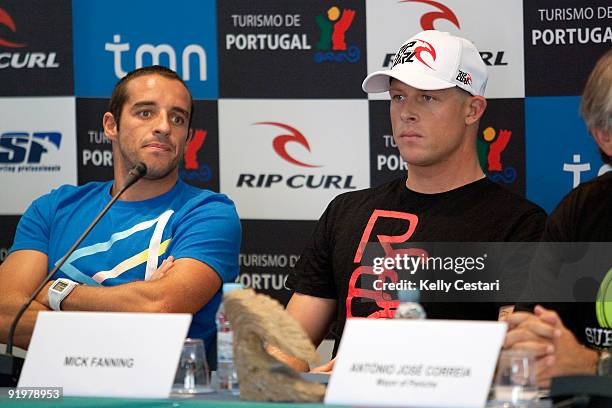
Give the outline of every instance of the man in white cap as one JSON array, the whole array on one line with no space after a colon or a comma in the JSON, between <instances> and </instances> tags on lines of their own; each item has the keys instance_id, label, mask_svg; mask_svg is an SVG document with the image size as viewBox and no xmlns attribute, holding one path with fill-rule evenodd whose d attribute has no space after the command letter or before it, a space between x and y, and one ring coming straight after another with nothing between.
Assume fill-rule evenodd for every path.
<instances>
[{"instance_id":1,"label":"man in white cap","mask_svg":"<svg viewBox=\"0 0 612 408\"><path fill-rule=\"evenodd\" d=\"M470 41L446 33L430 30L417 34L404 43L396 54L391 69L369 74L362 85L365 92L390 92L390 113L393 136L402 157L408 164L408 174L382 186L340 195L329 204L287 284L294 291L286 310L298 320L316 345L325 337L332 323L337 323L332 333L336 339L340 338L346 319L350 317L384 318L393 317L398 303L380 288L380 277L372 272L372 266L363 255L367 243L378 243L388 252L391 245L407 242L466 242L537 241L542 233L546 215L542 209L488 180L479 166L476 144L478 125L487 105L484 95L487 78L486 68L477 50ZM428 316L434 318L495 319L507 309L487 307L483 304L433 302L424 305ZM507 283L520 286L518 275L517 281Z\"/></svg>"}]
</instances>

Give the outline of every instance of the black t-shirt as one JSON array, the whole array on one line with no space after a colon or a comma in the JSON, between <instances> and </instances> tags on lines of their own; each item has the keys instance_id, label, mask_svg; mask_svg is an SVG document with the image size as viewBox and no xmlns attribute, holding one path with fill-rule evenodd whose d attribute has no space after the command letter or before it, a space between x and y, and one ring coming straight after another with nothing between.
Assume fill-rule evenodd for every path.
<instances>
[{"instance_id":1,"label":"black t-shirt","mask_svg":"<svg viewBox=\"0 0 612 408\"><path fill-rule=\"evenodd\" d=\"M593 348L612 348L612 331L606 321L612 321L612 316L605 316L603 309L606 302L599 302L600 309L598 313L595 300L608 271L612 268L612 171L590 181L582 184L568 194L548 218L542 240L550 249L537 258L544 257L543 264L531 269L530 279L528 288L530 301L548 297L551 291L567 292L567 295L559 294L560 298L572 297L577 300L573 302L542 302L543 306L556 310L565 324L576 336L579 341ZM596 254L597 259L588 260L589 268L597 270L581 270L577 255L586 254ZM572 263L578 265L572 269L577 275L575 279L562 281L564 277L559 275L561 266L572 268ZM516 306L518 310L530 310L535 303L523 303ZM580 301L592 298L593 302ZM558 245L554 243L572 243ZM558 285L571 287L554 287Z\"/></svg>"},{"instance_id":2,"label":"black t-shirt","mask_svg":"<svg viewBox=\"0 0 612 408\"><path fill-rule=\"evenodd\" d=\"M378 187L342 194L332 201L320 219L313 236L288 279L286 285L295 292L312 296L338 300L336 325L333 335L340 338L346 317L391 317L394 311L389 312L382 294L363 289L362 282L371 277L361 266L364 247L368 242L489 242L512 241L539 241L544 227L546 214L541 208L485 178L444 193L434 194L417 193L406 188L404 177ZM439 302L424 304L428 318L496 319L498 308L479 303L446 304Z\"/></svg>"}]
</instances>

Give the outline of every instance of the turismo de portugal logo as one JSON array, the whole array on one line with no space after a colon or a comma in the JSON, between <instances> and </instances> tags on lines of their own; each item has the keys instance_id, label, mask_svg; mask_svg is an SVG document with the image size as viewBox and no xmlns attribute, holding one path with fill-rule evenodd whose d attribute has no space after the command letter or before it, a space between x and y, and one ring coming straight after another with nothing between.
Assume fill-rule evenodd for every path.
<instances>
[{"instance_id":1,"label":"turismo de portugal logo","mask_svg":"<svg viewBox=\"0 0 612 408\"><path fill-rule=\"evenodd\" d=\"M347 44L347 35L352 25L357 11L350 9L341 9L337 6L332 6L324 12L316 16L315 20L319 30L319 36L315 48L317 51L314 56L315 63L332 62L344 62L355 63L360 60L361 54L361 49L354 44Z\"/></svg>"}]
</instances>

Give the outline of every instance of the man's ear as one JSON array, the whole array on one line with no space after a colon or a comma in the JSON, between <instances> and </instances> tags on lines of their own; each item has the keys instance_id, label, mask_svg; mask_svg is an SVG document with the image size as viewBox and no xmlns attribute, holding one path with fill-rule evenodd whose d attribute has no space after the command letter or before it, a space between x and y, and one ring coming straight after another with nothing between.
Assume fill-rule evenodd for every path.
<instances>
[{"instance_id":1,"label":"man's ear","mask_svg":"<svg viewBox=\"0 0 612 408\"><path fill-rule=\"evenodd\" d=\"M608 131L601 129L590 129L591 133L596 142L599 147L607 156L612 157L612 131Z\"/></svg>"},{"instance_id":2,"label":"man's ear","mask_svg":"<svg viewBox=\"0 0 612 408\"><path fill-rule=\"evenodd\" d=\"M194 133L192 128L189 128L187 135L187 139L185 140L189 143L192 140L193 136Z\"/></svg>"},{"instance_id":3,"label":"man's ear","mask_svg":"<svg viewBox=\"0 0 612 408\"><path fill-rule=\"evenodd\" d=\"M106 112L103 117L103 126L104 132L107 138L112 141L115 141L117 136L118 131L118 127L115 119L112 113Z\"/></svg>"},{"instance_id":4,"label":"man's ear","mask_svg":"<svg viewBox=\"0 0 612 408\"><path fill-rule=\"evenodd\" d=\"M468 101L466 110L467 114L465 120L466 125L471 125L478 122L484 113L487 105L487 102L485 98L481 96L471 96Z\"/></svg>"}]
</instances>

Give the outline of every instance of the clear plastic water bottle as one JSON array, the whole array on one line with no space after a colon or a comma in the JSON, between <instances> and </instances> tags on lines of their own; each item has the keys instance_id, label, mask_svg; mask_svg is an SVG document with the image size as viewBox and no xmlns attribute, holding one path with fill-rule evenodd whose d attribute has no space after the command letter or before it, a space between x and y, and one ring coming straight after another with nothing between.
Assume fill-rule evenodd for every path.
<instances>
[{"instance_id":1,"label":"clear plastic water bottle","mask_svg":"<svg viewBox=\"0 0 612 408\"><path fill-rule=\"evenodd\" d=\"M405 290L397 292L400 304L396 310L394 318L397 319L426 319L426 312L419 302L420 296L420 291L417 289L413 290Z\"/></svg>"},{"instance_id":2,"label":"clear plastic water bottle","mask_svg":"<svg viewBox=\"0 0 612 408\"><path fill-rule=\"evenodd\" d=\"M238 383L238 379L234 363L233 348L233 331L231 325L224 312L224 306L222 301L216 316L217 328L217 357L218 361L217 368L217 373L219 390L223 390L230 391L235 394L239 393ZM237 283L227 283L223 285L223 295L233 290L242 289L242 285Z\"/></svg>"}]
</instances>

